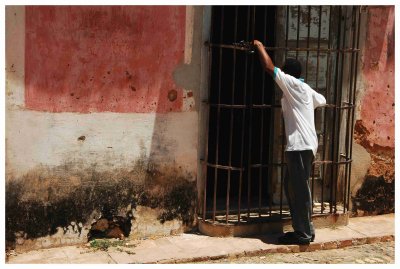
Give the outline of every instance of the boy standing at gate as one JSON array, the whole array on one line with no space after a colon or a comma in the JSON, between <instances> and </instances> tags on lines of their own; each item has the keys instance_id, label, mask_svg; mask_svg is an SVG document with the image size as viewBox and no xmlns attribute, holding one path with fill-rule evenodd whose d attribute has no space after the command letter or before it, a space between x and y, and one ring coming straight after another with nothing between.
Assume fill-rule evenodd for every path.
<instances>
[{"instance_id":1,"label":"boy standing at gate","mask_svg":"<svg viewBox=\"0 0 400 269\"><path fill-rule=\"evenodd\" d=\"M294 232L288 232L279 238L279 242L283 244L308 244L314 240L315 236L315 232L311 218L312 208L312 200L309 185L309 179L313 158L317 152L318 142L314 121L314 110L315 108L326 104L326 99L320 94L315 91L300 78L301 72L301 65L298 60L291 58L286 59L285 63L282 70L274 65L263 45L260 41L254 39L253 44L257 50L264 70L272 76L283 93L281 101L282 111L284 117L286 138L287 143L285 152L285 156L287 164L286 173L284 180L284 187L289 206Z\"/></svg>"}]
</instances>

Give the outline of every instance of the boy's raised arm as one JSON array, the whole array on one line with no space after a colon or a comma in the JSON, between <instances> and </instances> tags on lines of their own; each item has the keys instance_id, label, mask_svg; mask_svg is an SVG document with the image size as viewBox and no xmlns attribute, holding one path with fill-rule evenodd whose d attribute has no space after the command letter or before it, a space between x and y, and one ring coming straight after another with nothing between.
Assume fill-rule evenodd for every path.
<instances>
[{"instance_id":1,"label":"boy's raised arm","mask_svg":"<svg viewBox=\"0 0 400 269\"><path fill-rule=\"evenodd\" d=\"M258 52L262 66L263 66L264 70L272 76L273 76L275 67L271 59L265 49L263 45L260 41L254 39L253 44L256 48Z\"/></svg>"}]
</instances>

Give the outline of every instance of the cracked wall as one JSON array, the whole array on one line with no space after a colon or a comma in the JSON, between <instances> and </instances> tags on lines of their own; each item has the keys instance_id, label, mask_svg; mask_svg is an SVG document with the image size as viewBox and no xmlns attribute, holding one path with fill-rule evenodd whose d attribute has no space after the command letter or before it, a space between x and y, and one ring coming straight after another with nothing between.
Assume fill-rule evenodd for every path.
<instances>
[{"instance_id":1,"label":"cracked wall","mask_svg":"<svg viewBox=\"0 0 400 269\"><path fill-rule=\"evenodd\" d=\"M352 178L352 208L354 215L376 214L394 212L394 186L395 170L394 166L395 160L394 152L395 142L394 127L395 129L394 70L394 6L368 6L363 26L361 38L361 61L359 75L357 98L356 119L354 133L354 143L353 152L354 158Z\"/></svg>"}]
</instances>

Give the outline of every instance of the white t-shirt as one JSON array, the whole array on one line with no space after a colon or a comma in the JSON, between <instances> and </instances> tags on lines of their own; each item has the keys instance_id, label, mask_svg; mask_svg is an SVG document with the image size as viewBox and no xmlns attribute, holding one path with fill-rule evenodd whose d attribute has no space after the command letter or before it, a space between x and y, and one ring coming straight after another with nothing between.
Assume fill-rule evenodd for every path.
<instances>
[{"instance_id":1,"label":"white t-shirt","mask_svg":"<svg viewBox=\"0 0 400 269\"><path fill-rule=\"evenodd\" d=\"M283 96L281 102L285 126L286 136L287 142L286 151L293 151L312 150L315 157L318 146L318 141L315 128L314 117L314 109L319 106L322 106L326 104L326 100L323 95L319 94L308 85L299 79L285 73L275 66L273 77L280 88L283 92Z\"/></svg>"}]
</instances>

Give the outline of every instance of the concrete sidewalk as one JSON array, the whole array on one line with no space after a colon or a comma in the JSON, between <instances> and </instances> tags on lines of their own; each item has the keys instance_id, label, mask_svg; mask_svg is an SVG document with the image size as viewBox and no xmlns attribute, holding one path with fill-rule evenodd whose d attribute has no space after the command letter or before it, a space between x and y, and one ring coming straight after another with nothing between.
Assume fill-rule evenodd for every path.
<instances>
[{"instance_id":1,"label":"concrete sidewalk","mask_svg":"<svg viewBox=\"0 0 400 269\"><path fill-rule=\"evenodd\" d=\"M55 263L88 263L92 264L107 263L127 264L132 263L187 263L206 260L233 257L257 255L269 253L281 253L310 251L326 249L341 248L349 246L394 240L395 234L395 219L394 214L389 214L377 216L350 218L348 225L341 227L317 229L315 242L305 246L291 245L284 246L276 244L278 235L268 235L243 238L237 237L221 238L195 234L185 234L155 239L134 241L128 242L126 246L111 247L106 251L95 250L86 246L70 246L19 253L9 256L7 263L12 264Z\"/></svg>"}]
</instances>

